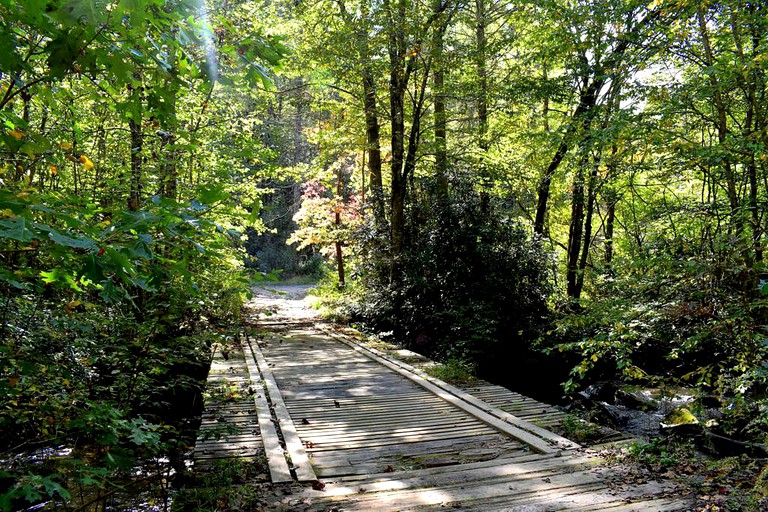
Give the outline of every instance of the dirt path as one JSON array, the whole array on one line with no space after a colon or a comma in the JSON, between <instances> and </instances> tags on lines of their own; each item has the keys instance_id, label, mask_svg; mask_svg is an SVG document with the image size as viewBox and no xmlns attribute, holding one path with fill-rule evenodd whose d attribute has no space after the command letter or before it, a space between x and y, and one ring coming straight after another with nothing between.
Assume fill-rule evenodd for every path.
<instances>
[{"instance_id":1,"label":"dirt path","mask_svg":"<svg viewBox=\"0 0 768 512\"><path fill-rule=\"evenodd\" d=\"M249 321L258 323L286 321L295 322L319 319L319 312L312 308L312 299L308 296L314 285L287 285L278 283L273 285L263 284L253 288L253 296L249 303Z\"/></svg>"}]
</instances>

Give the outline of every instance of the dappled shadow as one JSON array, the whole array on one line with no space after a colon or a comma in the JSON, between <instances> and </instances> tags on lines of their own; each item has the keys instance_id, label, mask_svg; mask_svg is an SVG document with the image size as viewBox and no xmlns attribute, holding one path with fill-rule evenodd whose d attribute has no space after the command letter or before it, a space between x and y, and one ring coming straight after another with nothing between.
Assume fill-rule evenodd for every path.
<instances>
[{"instance_id":1,"label":"dappled shadow","mask_svg":"<svg viewBox=\"0 0 768 512\"><path fill-rule=\"evenodd\" d=\"M261 305L268 308L270 300L294 302L277 304L285 324L272 320L257 339L316 472L325 484L322 491L307 489L304 510L327 510L335 506L345 510L399 510L417 507L452 507L467 510L560 510L578 508L598 510L679 510L685 508L677 498L666 498L674 487L666 482L633 481L628 489L621 486L611 469L599 467L600 459L575 451L546 455L534 454L527 446L499 432L409 380L326 335L310 324L290 326L293 321L308 317L292 314L305 306L300 299L257 297Z\"/></svg>"}]
</instances>

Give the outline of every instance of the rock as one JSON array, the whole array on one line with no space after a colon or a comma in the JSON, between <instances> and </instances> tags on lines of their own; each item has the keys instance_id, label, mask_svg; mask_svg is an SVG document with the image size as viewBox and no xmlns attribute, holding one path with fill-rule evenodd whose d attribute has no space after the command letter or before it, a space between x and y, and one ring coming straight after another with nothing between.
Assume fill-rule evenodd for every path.
<instances>
[{"instance_id":1,"label":"rock","mask_svg":"<svg viewBox=\"0 0 768 512\"><path fill-rule=\"evenodd\" d=\"M616 383L609 381L600 381L589 386L578 394L588 401L614 403L616 392L618 389Z\"/></svg>"},{"instance_id":2,"label":"rock","mask_svg":"<svg viewBox=\"0 0 768 512\"><path fill-rule=\"evenodd\" d=\"M632 409L637 409L645 411L652 411L658 409L659 403L649 395L640 390L626 389L617 389L615 395L617 403Z\"/></svg>"},{"instance_id":3,"label":"rock","mask_svg":"<svg viewBox=\"0 0 768 512\"><path fill-rule=\"evenodd\" d=\"M666 415L660 423L662 430L667 434L687 436L699 434L701 430L701 426L698 420L688 408L684 407L678 407Z\"/></svg>"}]
</instances>

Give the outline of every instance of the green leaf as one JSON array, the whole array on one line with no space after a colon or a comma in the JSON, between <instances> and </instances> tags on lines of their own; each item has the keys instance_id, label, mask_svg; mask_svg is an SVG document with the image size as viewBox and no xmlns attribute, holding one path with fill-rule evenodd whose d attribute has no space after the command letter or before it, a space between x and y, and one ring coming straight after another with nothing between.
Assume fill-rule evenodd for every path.
<instances>
[{"instance_id":1,"label":"green leaf","mask_svg":"<svg viewBox=\"0 0 768 512\"><path fill-rule=\"evenodd\" d=\"M42 478L42 483L44 487L47 494L52 497L54 494L58 494L61 498L68 501L71 497L70 493L62 486L58 483L48 477Z\"/></svg>"},{"instance_id":2,"label":"green leaf","mask_svg":"<svg viewBox=\"0 0 768 512\"><path fill-rule=\"evenodd\" d=\"M18 280L16 275L4 269L0 268L0 279L6 283L18 289L25 290L29 288L29 285Z\"/></svg>"},{"instance_id":3,"label":"green leaf","mask_svg":"<svg viewBox=\"0 0 768 512\"><path fill-rule=\"evenodd\" d=\"M90 251L94 251L98 249L97 243L88 238L82 237L75 238L63 235L52 229L49 234L49 238L57 244L69 247L89 250Z\"/></svg>"},{"instance_id":4,"label":"green leaf","mask_svg":"<svg viewBox=\"0 0 768 512\"><path fill-rule=\"evenodd\" d=\"M99 257L95 254L91 254L85 259L85 263L81 271L81 276L94 283L101 283L105 278L102 264L98 261Z\"/></svg>"},{"instance_id":5,"label":"green leaf","mask_svg":"<svg viewBox=\"0 0 768 512\"><path fill-rule=\"evenodd\" d=\"M60 273L59 269L53 269L50 271L41 271L39 275L43 278L43 282L47 284L52 284L60 280Z\"/></svg>"},{"instance_id":6,"label":"green leaf","mask_svg":"<svg viewBox=\"0 0 768 512\"><path fill-rule=\"evenodd\" d=\"M4 219L0 220L0 228L6 228L1 230L0 231L0 238L6 238L25 243L31 242L39 237L38 233L37 233L30 228L32 224L24 217L16 217L14 218Z\"/></svg>"},{"instance_id":7,"label":"green leaf","mask_svg":"<svg viewBox=\"0 0 768 512\"><path fill-rule=\"evenodd\" d=\"M201 187L198 189L197 196L198 201L203 204L210 205L217 202L229 199L230 195L224 189L224 185L220 184L214 184L205 187Z\"/></svg>"},{"instance_id":8,"label":"green leaf","mask_svg":"<svg viewBox=\"0 0 768 512\"><path fill-rule=\"evenodd\" d=\"M82 31L74 29L67 32L62 33L59 37L49 42L46 48L49 55L47 63L52 77L57 78L63 77L76 60L79 53L77 40Z\"/></svg>"},{"instance_id":9,"label":"green leaf","mask_svg":"<svg viewBox=\"0 0 768 512\"><path fill-rule=\"evenodd\" d=\"M65 0L59 9L60 13L64 14L64 19L69 21L74 24L80 23L84 23L95 26L107 21L109 13L108 6L110 2L107 0Z\"/></svg>"},{"instance_id":10,"label":"green leaf","mask_svg":"<svg viewBox=\"0 0 768 512\"><path fill-rule=\"evenodd\" d=\"M146 10L147 8L145 0L120 0L117 6L116 12L117 12L119 16L123 17L127 15L130 19L130 23L132 27L143 27L146 20Z\"/></svg>"}]
</instances>

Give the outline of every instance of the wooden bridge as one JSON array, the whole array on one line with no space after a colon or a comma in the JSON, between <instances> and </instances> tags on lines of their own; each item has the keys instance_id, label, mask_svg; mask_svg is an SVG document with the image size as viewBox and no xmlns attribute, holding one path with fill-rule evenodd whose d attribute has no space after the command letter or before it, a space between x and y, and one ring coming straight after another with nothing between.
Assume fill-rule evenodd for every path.
<instances>
[{"instance_id":1,"label":"wooden bridge","mask_svg":"<svg viewBox=\"0 0 768 512\"><path fill-rule=\"evenodd\" d=\"M202 469L219 459L266 456L272 483L302 482L294 497L295 510L359 511L422 510L447 507L463 510L594 510L631 511L686 510L692 505L671 480L658 481L628 476L626 467L608 464L597 448L583 447L551 431L566 417L558 409L485 382L462 389L428 376L420 367L425 361L415 354L360 342L355 337L329 330L301 308L301 301L278 298L264 298L260 308L270 308L272 315L259 317L257 324L235 347L216 350L209 379L210 396L195 454L196 465Z\"/></svg>"}]
</instances>

